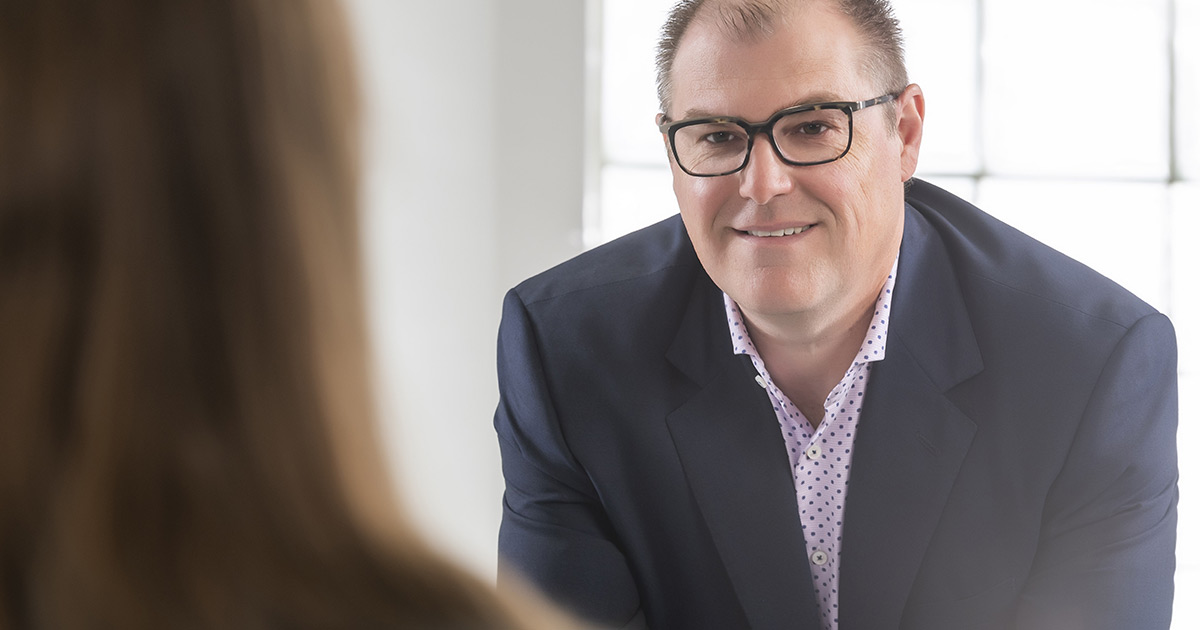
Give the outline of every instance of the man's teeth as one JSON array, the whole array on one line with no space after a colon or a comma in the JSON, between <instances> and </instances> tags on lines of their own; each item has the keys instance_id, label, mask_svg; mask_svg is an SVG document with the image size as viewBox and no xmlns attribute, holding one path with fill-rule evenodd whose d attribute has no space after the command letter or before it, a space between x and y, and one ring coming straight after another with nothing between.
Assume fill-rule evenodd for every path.
<instances>
[{"instance_id":1,"label":"man's teeth","mask_svg":"<svg viewBox=\"0 0 1200 630\"><path fill-rule=\"evenodd\" d=\"M756 237L777 237L793 235L793 234L805 231L811 227L811 225L808 226L784 228L779 230L769 231L762 231L748 230L747 233Z\"/></svg>"}]
</instances>

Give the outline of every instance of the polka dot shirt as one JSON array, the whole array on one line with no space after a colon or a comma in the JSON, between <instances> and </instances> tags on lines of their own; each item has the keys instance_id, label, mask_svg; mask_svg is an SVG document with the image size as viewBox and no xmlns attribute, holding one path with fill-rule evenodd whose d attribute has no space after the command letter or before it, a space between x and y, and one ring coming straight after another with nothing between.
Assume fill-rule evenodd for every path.
<instances>
[{"instance_id":1,"label":"polka dot shirt","mask_svg":"<svg viewBox=\"0 0 1200 630\"><path fill-rule=\"evenodd\" d=\"M884 359L892 293L896 268L895 263L877 300L873 319L856 358L841 380L829 393L824 404L825 415L815 430L801 412L773 382L749 335L739 308L729 296L725 295L725 306L735 354L749 354L758 373L755 379L770 397L786 444L792 469L798 509L809 557L810 568L824 630L838 629L838 585L843 511L857 425L872 363Z\"/></svg>"}]
</instances>

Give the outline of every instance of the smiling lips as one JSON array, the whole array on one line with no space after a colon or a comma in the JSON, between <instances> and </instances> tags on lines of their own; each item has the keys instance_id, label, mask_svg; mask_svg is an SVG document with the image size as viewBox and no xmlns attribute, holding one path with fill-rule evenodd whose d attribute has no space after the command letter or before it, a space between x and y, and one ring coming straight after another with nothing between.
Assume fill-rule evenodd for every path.
<instances>
[{"instance_id":1,"label":"smiling lips","mask_svg":"<svg viewBox=\"0 0 1200 630\"><path fill-rule=\"evenodd\" d=\"M770 231L744 230L743 233L758 237L777 237L788 236L806 231L814 225L807 225L803 226L786 228Z\"/></svg>"}]
</instances>

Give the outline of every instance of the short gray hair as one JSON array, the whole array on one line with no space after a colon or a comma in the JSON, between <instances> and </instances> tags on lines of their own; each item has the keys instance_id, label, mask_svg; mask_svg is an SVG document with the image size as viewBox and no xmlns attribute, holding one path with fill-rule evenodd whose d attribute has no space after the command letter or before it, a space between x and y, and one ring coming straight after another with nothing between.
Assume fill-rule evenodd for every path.
<instances>
[{"instance_id":1,"label":"short gray hair","mask_svg":"<svg viewBox=\"0 0 1200 630\"><path fill-rule=\"evenodd\" d=\"M867 49L862 70L890 93L902 90L908 83L901 29L888 0L828 0L836 3L839 9L857 26L867 45ZM772 34L777 24L797 3L817 0L734 0L730 2L711 3L711 17L718 27L738 39L764 38ZM710 5L710 0L681 0L670 11L662 29L656 55L658 96L662 113L668 111L672 87L671 74L679 45L686 31L701 10Z\"/></svg>"}]
</instances>

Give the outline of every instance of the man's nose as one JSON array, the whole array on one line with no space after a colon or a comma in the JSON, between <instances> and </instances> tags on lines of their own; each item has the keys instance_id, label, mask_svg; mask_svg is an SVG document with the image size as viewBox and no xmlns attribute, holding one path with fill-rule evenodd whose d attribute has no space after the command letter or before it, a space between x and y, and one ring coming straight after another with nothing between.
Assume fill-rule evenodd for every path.
<instances>
[{"instance_id":1,"label":"man's nose","mask_svg":"<svg viewBox=\"0 0 1200 630\"><path fill-rule=\"evenodd\" d=\"M794 186L789 172L791 167L784 163L775 152L768 138L764 135L758 138L751 148L748 162L739 174L741 179L740 194L760 205L764 205L776 196L788 193Z\"/></svg>"}]
</instances>

